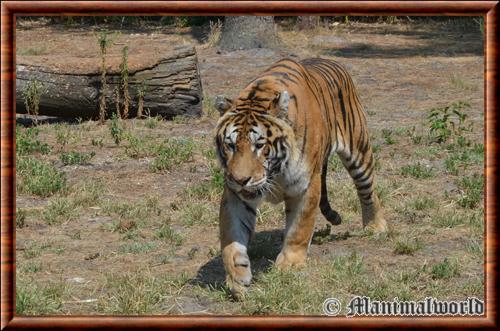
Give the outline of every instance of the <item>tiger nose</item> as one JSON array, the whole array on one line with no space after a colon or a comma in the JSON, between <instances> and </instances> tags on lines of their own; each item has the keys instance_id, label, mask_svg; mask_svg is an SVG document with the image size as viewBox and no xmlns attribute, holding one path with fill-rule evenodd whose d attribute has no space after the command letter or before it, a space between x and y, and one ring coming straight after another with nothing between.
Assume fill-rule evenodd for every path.
<instances>
[{"instance_id":1,"label":"tiger nose","mask_svg":"<svg viewBox=\"0 0 500 331\"><path fill-rule=\"evenodd\" d=\"M244 186L249 183L252 177L250 175L249 177L235 178L234 179L239 185Z\"/></svg>"}]
</instances>

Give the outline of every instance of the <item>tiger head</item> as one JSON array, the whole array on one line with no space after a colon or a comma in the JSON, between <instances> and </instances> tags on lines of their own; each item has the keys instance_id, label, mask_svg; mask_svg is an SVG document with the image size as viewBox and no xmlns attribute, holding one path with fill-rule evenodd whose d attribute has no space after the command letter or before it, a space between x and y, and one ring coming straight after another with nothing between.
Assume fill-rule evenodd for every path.
<instances>
[{"instance_id":1,"label":"tiger head","mask_svg":"<svg viewBox=\"0 0 500 331\"><path fill-rule=\"evenodd\" d=\"M287 90L282 92L256 98L240 97L234 101L222 96L215 97L215 105L221 114L217 125L215 141L218 158L224 171L226 184L231 190L247 201L257 200L270 190L273 182L273 177L284 171L290 159L294 157L295 152L293 130L286 118L288 109L289 96Z\"/></svg>"}]
</instances>

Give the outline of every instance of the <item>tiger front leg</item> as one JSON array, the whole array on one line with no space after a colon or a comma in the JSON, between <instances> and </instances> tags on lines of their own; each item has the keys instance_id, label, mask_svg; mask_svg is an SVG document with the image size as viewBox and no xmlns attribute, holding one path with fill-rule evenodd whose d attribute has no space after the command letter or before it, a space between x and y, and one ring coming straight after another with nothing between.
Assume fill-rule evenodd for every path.
<instances>
[{"instance_id":1,"label":"tiger front leg","mask_svg":"<svg viewBox=\"0 0 500 331\"><path fill-rule=\"evenodd\" d=\"M312 238L315 221L315 216L319 205L320 197L320 177L315 175L311 180L309 187L303 195L285 199L286 215L286 226L285 237L283 247L276 260L276 267L281 268L292 266L303 266L306 262L308 249Z\"/></svg>"},{"instance_id":2,"label":"tiger front leg","mask_svg":"<svg viewBox=\"0 0 500 331\"><path fill-rule=\"evenodd\" d=\"M220 232L221 248L224 267L226 274L226 284L235 298L239 298L244 295L246 288L250 285L252 277L250 262L247 252L247 248L249 241L254 229L256 216L255 207L243 201L227 188L225 188L220 209Z\"/></svg>"}]
</instances>

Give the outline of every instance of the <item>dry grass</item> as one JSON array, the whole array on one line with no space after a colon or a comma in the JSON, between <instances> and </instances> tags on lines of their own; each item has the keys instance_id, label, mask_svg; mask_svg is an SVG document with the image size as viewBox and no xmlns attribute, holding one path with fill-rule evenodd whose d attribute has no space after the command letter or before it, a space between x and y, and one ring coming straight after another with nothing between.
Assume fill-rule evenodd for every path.
<instances>
[{"instance_id":1,"label":"dry grass","mask_svg":"<svg viewBox=\"0 0 500 331\"><path fill-rule=\"evenodd\" d=\"M376 159L377 191L390 227L388 234L378 235L362 230L359 203L351 180L336 157L329 162L328 188L332 205L343 217L343 224L327 230L326 223L318 214L317 227L307 266L301 269L281 271L273 269L272 263L281 247L284 222L283 205L264 204L258 211L257 230L249 250L255 279L245 300L235 303L222 285L224 278L219 249L217 219L223 176L216 162L212 144L212 132L217 116L209 100L228 77L218 76L209 68L202 72L205 93L204 114L200 119L179 118L169 122L153 118L108 121L109 126L90 121L67 125L41 124L35 129L17 128L18 179L17 260L17 313L25 314L321 314L322 300L334 296L345 304L353 295L365 295L379 299L421 299L431 295L441 299L462 299L468 296L484 298L483 267L484 200L482 196L484 159L482 105L482 65L460 57L442 57L421 57L385 59L344 58L342 62L350 64L363 101L369 110L368 118ZM456 92L460 88L463 99L472 102L466 122L473 124L474 131L461 134L471 142L459 147L457 136L443 143L431 142L429 124L426 118L429 110L457 102ZM249 74L228 58L224 65L235 70L228 90L243 84ZM288 45L304 47L312 37L292 31L281 31ZM450 81L451 72L461 65L478 73L461 72L460 80ZM374 34L372 43L393 38L399 46L401 37ZM91 154L84 162L62 162L61 157L69 152L74 160ZM350 26L352 40L363 38L355 24ZM329 51L331 47L319 40L314 51ZM206 61L218 70L219 56ZM419 67L422 79L405 69ZM332 31L319 26L318 33L324 35ZM422 90L427 93L422 100L415 93ZM51 174L52 181L43 181L45 174ZM209 54L207 49L200 51L200 57ZM248 66L248 72L261 69ZM453 90L442 89L447 83ZM444 71L436 78L436 70Z\"/></svg>"}]
</instances>

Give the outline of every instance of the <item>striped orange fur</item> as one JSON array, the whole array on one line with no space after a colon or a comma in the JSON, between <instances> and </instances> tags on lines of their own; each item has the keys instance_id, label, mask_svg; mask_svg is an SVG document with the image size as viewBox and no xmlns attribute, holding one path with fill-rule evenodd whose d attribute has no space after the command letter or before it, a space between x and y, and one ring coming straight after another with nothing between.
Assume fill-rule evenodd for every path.
<instances>
[{"instance_id":1,"label":"striped orange fur","mask_svg":"<svg viewBox=\"0 0 500 331\"><path fill-rule=\"evenodd\" d=\"M227 284L236 296L241 295L252 280L250 263L246 250L255 227L256 209L264 198L276 203L285 201L286 227L283 247L276 260L278 267L299 266L305 263L308 249L313 233L315 216L318 209L331 224L340 224L341 219L338 213L331 208L327 195L326 181L328 160L331 153L337 153L356 185L361 205L363 226L371 227L376 231L386 231L386 226L374 188L374 161L367 127L365 114L351 77L344 67L331 60L315 58L297 62L286 58L274 64L251 82L242 90L234 101L222 96L217 97L215 103L221 114L216 130L215 141L218 156L225 175L225 187L220 209L220 237Z\"/></svg>"}]
</instances>

